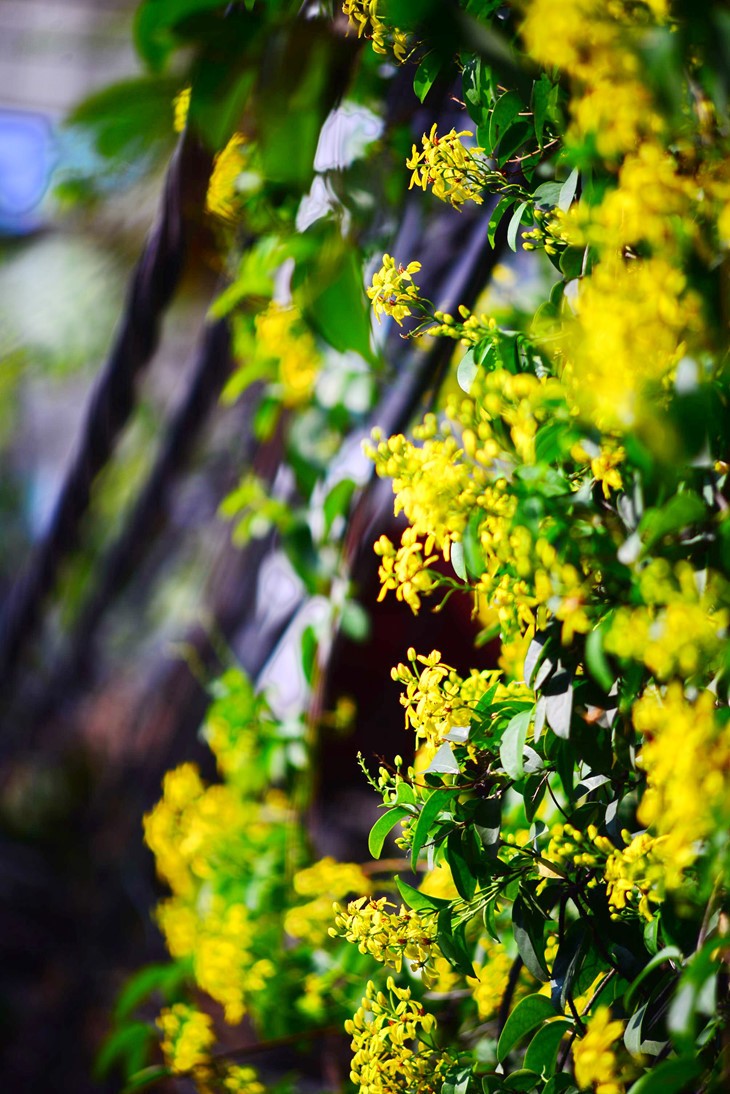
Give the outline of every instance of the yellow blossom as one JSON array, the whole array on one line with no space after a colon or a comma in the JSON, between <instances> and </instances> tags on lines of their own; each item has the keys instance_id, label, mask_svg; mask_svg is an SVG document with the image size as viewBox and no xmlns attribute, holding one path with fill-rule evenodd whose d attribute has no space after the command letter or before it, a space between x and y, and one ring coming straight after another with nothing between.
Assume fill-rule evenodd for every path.
<instances>
[{"instance_id":1,"label":"yellow blossom","mask_svg":"<svg viewBox=\"0 0 730 1094\"><path fill-rule=\"evenodd\" d=\"M625 458L625 450L621 447L614 448L604 444L598 456L591 460L591 471L596 481L601 483L605 498L610 497L611 490L620 490L624 484L618 466Z\"/></svg>"},{"instance_id":2,"label":"yellow blossom","mask_svg":"<svg viewBox=\"0 0 730 1094\"><path fill-rule=\"evenodd\" d=\"M241 133L234 133L222 151L216 154L206 196L206 211L226 221L234 220L238 212L236 183L245 166L245 139Z\"/></svg>"},{"instance_id":3,"label":"yellow blossom","mask_svg":"<svg viewBox=\"0 0 730 1094\"><path fill-rule=\"evenodd\" d=\"M162 1010L157 1020L157 1024L163 1035L162 1050L169 1067L176 1073L184 1073L208 1062L210 1057L210 1050L215 1041L212 1021L210 1016L186 1004L177 1004Z\"/></svg>"},{"instance_id":4,"label":"yellow blossom","mask_svg":"<svg viewBox=\"0 0 730 1094\"><path fill-rule=\"evenodd\" d=\"M335 904L335 926L328 931L332 937L340 936L357 945L361 953L368 953L382 963L400 971L404 957L412 963L412 968L424 970L424 975L428 978L430 959L439 952L435 945L436 931L435 917L424 917L403 905L396 911L388 911L397 908L387 898L373 899L362 897L348 903L346 910Z\"/></svg>"},{"instance_id":5,"label":"yellow blossom","mask_svg":"<svg viewBox=\"0 0 730 1094\"><path fill-rule=\"evenodd\" d=\"M223 1088L231 1094L264 1094L266 1088L259 1080L257 1072L252 1066L229 1065L223 1076Z\"/></svg>"},{"instance_id":6,"label":"yellow blossom","mask_svg":"<svg viewBox=\"0 0 730 1094\"><path fill-rule=\"evenodd\" d=\"M508 955L503 946L488 940L483 940L481 945L485 953L485 960L475 962L476 978L468 977L467 981L472 988L480 1019L488 1020L497 1014L508 983L514 959Z\"/></svg>"},{"instance_id":7,"label":"yellow blossom","mask_svg":"<svg viewBox=\"0 0 730 1094\"><path fill-rule=\"evenodd\" d=\"M296 905L287 911L284 921L285 931L294 938L305 940L316 946L322 945L328 935L328 929L332 921L334 901L344 899L348 894L371 893L372 884L359 865L352 863L340 863L329 856L298 872L293 877L293 887L298 896L312 898L306 903Z\"/></svg>"},{"instance_id":8,"label":"yellow blossom","mask_svg":"<svg viewBox=\"0 0 730 1094\"><path fill-rule=\"evenodd\" d=\"M687 287L685 274L665 260L655 257L632 262L619 258L602 261L581 284L576 304L577 314L564 322L559 337L560 352L563 360L562 379L577 408L602 430L625 431L633 427L648 413L654 413L652 401L646 403L647 391L656 399L655 389L668 380L685 351L686 340L696 328L700 309L699 300Z\"/></svg>"},{"instance_id":9,"label":"yellow blossom","mask_svg":"<svg viewBox=\"0 0 730 1094\"><path fill-rule=\"evenodd\" d=\"M407 35L397 28L392 28L381 18L381 0L344 0L342 10L348 17L351 26L356 27L358 37L365 37L371 40L373 50L378 54L387 55L389 44L396 60L401 64L406 60L408 49Z\"/></svg>"},{"instance_id":10,"label":"yellow blossom","mask_svg":"<svg viewBox=\"0 0 730 1094\"><path fill-rule=\"evenodd\" d=\"M174 114L173 127L175 132L179 133L183 131L187 122L192 88L189 86L182 89L176 96L173 101L173 108Z\"/></svg>"},{"instance_id":11,"label":"yellow blossom","mask_svg":"<svg viewBox=\"0 0 730 1094\"><path fill-rule=\"evenodd\" d=\"M624 1022L616 1020L612 1021L608 1007L599 1007L589 1020L585 1035L576 1041L573 1048L574 1067L576 1082L581 1089L591 1089L596 1094L623 1094L625 1085L621 1077L614 1046L623 1036Z\"/></svg>"},{"instance_id":12,"label":"yellow blossom","mask_svg":"<svg viewBox=\"0 0 730 1094\"><path fill-rule=\"evenodd\" d=\"M387 982L387 995L377 990L373 982L369 981L360 1007L345 1025L345 1031L351 1035L353 1055L350 1078L366 1094L404 1094L409 1090L417 1090L426 1094L433 1094L441 1088L444 1066L450 1062L431 1047L430 1038L436 1027L435 1017L426 1012L422 1005L412 998L410 988L398 988L391 976Z\"/></svg>"},{"instance_id":13,"label":"yellow blossom","mask_svg":"<svg viewBox=\"0 0 730 1094\"><path fill-rule=\"evenodd\" d=\"M667 888L672 889L681 884L685 870L693 863L702 849L702 843L718 825L722 832L727 828L730 793L730 743L714 716L715 698L709 691L701 692L694 703L685 697L682 684L677 681L669 684L664 695L656 691L649 691L633 705L633 718L636 729L644 735L645 741L639 755L639 763L646 773L647 787L639 808L639 820L663 838L658 850L664 865Z\"/></svg>"},{"instance_id":14,"label":"yellow blossom","mask_svg":"<svg viewBox=\"0 0 730 1094\"><path fill-rule=\"evenodd\" d=\"M608 853L604 870L609 904L614 910L614 916L625 908L636 906L639 914L648 921L652 921L654 914L653 906L663 901L665 868L661 845L664 840L657 840L645 832L631 838L629 832L623 832L623 836L628 846L622 849L614 848L607 839L602 842Z\"/></svg>"},{"instance_id":15,"label":"yellow blossom","mask_svg":"<svg viewBox=\"0 0 730 1094\"><path fill-rule=\"evenodd\" d=\"M485 150L478 147L468 149L463 143L461 138L473 136L471 131L458 132L454 129L439 137L435 122L428 135L423 134L421 152L413 145L411 156L405 164L412 172L409 188L417 186L425 190L431 185L435 196L450 203L457 208L469 200L481 205L483 199L481 195L490 173L483 168L477 158Z\"/></svg>"},{"instance_id":16,"label":"yellow blossom","mask_svg":"<svg viewBox=\"0 0 730 1094\"><path fill-rule=\"evenodd\" d=\"M277 380L281 387L284 405L297 406L306 402L311 396L321 363L320 355L311 332L304 322L298 308L292 304L284 305L272 301L265 310L256 317L256 357L263 361L269 360L277 364Z\"/></svg>"},{"instance_id":17,"label":"yellow blossom","mask_svg":"<svg viewBox=\"0 0 730 1094\"><path fill-rule=\"evenodd\" d=\"M382 314L392 316L400 326L404 318L413 314L411 308L419 302L419 289L413 282L413 274L421 270L421 264L414 260L406 266L400 265L396 267L395 260L389 254L384 254L382 268L374 274L371 286L367 288L367 295L372 302L375 313L379 320Z\"/></svg>"}]
</instances>

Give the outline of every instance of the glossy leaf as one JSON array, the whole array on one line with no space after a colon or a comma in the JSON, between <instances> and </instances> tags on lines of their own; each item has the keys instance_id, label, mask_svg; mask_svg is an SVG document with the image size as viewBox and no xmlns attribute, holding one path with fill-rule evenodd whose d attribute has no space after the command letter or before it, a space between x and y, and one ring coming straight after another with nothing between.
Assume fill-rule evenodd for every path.
<instances>
[{"instance_id":1,"label":"glossy leaf","mask_svg":"<svg viewBox=\"0 0 730 1094\"><path fill-rule=\"evenodd\" d=\"M532 1031L550 1019L556 1017L556 1011L548 999L542 995L533 994L522 999L514 1008L508 1017L499 1039L497 1047L497 1057L500 1062L504 1061L511 1051Z\"/></svg>"},{"instance_id":2,"label":"glossy leaf","mask_svg":"<svg viewBox=\"0 0 730 1094\"><path fill-rule=\"evenodd\" d=\"M500 758L504 769L511 778L516 781L522 777L524 771L523 756L527 733L531 723L533 712L528 709L515 715L510 721L503 735L500 750Z\"/></svg>"},{"instance_id":3,"label":"glossy leaf","mask_svg":"<svg viewBox=\"0 0 730 1094\"><path fill-rule=\"evenodd\" d=\"M444 62L442 55L435 51L426 54L419 65L414 76L413 85L414 91L419 101L423 102L442 69Z\"/></svg>"},{"instance_id":4,"label":"glossy leaf","mask_svg":"<svg viewBox=\"0 0 730 1094\"><path fill-rule=\"evenodd\" d=\"M413 814L413 810L400 805L392 808L380 816L371 829L368 839L368 848L373 858L378 859L382 851L386 838L399 821L405 817Z\"/></svg>"},{"instance_id":5,"label":"glossy leaf","mask_svg":"<svg viewBox=\"0 0 730 1094\"><path fill-rule=\"evenodd\" d=\"M571 1019L560 1017L553 1017L544 1020L529 1045L525 1054L524 1063L525 1068L531 1070L544 1077L551 1075L555 1069L559 1048L565 1034L573 1029L573 1023Z\"/></svg>"}]
</instances>

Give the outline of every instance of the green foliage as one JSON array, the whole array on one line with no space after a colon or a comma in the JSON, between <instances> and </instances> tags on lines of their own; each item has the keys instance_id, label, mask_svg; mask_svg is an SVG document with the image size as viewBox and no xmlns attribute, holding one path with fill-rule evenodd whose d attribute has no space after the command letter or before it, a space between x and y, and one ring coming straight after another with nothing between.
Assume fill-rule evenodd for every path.
<instances>
[{"instance_id":1,"label":"green foliage","mask_svg":"<svg viewBox=\"0 0 730 1094\"><path fill-rule=\"evenodd\" d=\"M598 9L533 0L517 10L494 3L345 5L371 44L360 59L323 17L301 22L291 4L146 3L137 15L138 48L154 71L163 71L180 45L193 46L191 120L217 148L241 125L217 162L207 195L231 278L213 311L231 315L240 364L226 397L261 391L255 426L263 439L282 433L291 490L248 472L221 507L243 542L275 531L306 592L326 607L323 621L301 627L302 719L280 722L253 686L235 671L220 680L203 730L218 760L221 784L206 788L184 767L167 778L164 799L147 821L147 838L174 897L157 912L173 954L184 957L189 999L195 985L222 1004L232 1025L248 1013L262 1041L346 1025L355 1053L351 1080L371 1093L594 1090L606 1094L724 1088L727 996L728 696L730 692L727 403L728 121L724 112L726 19L712 4L704 21L679 4L671 18L660 1ZM306 714L317 691L323 651L337 626L363 635L368 619L345 596L344 542L357 484L333 467L345 440L366 421L389 376L376 351L366 294L379 321L395 319L405 340L447 338L462 346L431 413L409 436L374 436L366 450L409 523L399 545L378 539L381 585L418 611L429 594L470 597L486 641L499 638L499 666L456 673L447 650L411 650L394 671L413 738L413 755L367 776L383 804L368 843L385 874L377 884L355 864L314 863L304 832L311 736ZM460 77L467 129L445 133L436 117L407 162L419 201L481 206L488 243L518 253L476 311L442 312L420 292L420 259L385 253L368 289L363 272L394 208L347 192L353 165L399 196L393 134L362 144L336 168L327 167L319 134L342 95L382 116L395 76L394 60L410 65L415 100L427 106ZM204 1089L232 1089L231 1062L210 1052L214 1037L208 1013L174 1003L161 1017L165 1061ZM166 991L154 975L129 988L101 1063L140 1067L147 1036L133 1012L148 990ZM220 953L249 955L244 973L210 958L211 934ZM98 127L111 153L130 148L108 119ZM176 901L185 908L187 934L168 919ZM396 878L387 852L395 846L405 857ZM528 269L537 288L530 298L520 281Z\"/></svg>"}]
</instances>

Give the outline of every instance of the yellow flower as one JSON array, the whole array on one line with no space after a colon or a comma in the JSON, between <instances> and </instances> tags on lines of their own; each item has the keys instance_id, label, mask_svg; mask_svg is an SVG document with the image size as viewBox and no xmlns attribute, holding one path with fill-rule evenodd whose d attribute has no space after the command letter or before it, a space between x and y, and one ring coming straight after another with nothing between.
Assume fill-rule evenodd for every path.
<instances>
[{"instance_id":1,"label":"yellow flower","mask_svg":"<svg viewBox=\"0 0 730 1094\"><path fill-rule=\"evenodd\" d=\"M430 959L439 951L435 948L436 929L435 917L426 918L401 904L399 911L391 912L387 909L397 907L384 897L377 900L362 897L348 903L346 910L335 904L335 926L328 931L332 937L343 937L357 945L361 953L368 953L384 964L400 971L404 957L413 963L411 968L424 970L427 979Z\"/></svg>"},{"instance_id":2,"label":"yellow flower","mask_svg":"<svg viewBox=\"0 0 730 1094\"><path fill-rule=\"evenodd\" d=\"M406 165L412 172L409 189L416 185L425 191L430 184L435 196L451 203L456 209L469 200L481 205L483 200L481 193L489 178L489 174L475 157L485 150L480 148L467 149L460 138L473 136L471 131L457 132L454 128L439 138L435 123L428 134L423 134L421 152L413 144L411 157L406 161Z\"/></svg>"},{"instance_id":3,"label":"yellow flower","mask_svg":"<svg viewBox=\"0 0 730 1094\"><path fill-rule=\"evenodd\" d=\"M316 946L322 945L328 936L328 930L332 921L334 902L343 899L350 894L364 893L369 895L372 890L372 884L359 865L352 863L339 863L329 856L298 872L293 877L293 887L298 896L313 898L288 910L285 916L284 927L287 933L294 938L305 940Z\"/></svg>"},{"instance_id":4,"label":"yellow flower","mask_svg":"<svg viewBox=\"0 0 730 1094\"><path fill-rule=\"evenodd\" d=\"M623 1094L625 1085L621 1078L613 1046L623 1036L624 1024L621 1020L611 1021L609 1008L600 1006L588 1021L586 1035L575 1042L573 1050L574 1066L576 1082L581 1089L592 1089L595 1094Z\"/></svg>"},{"instance_id":5,"label":"yellow flower","mask_svg":"<svg viewBox=\"0 0 730 1094\"><path fill-rule=\"evenodd\" d=\"M730 796L730 742L714 718L715 698L709 691L701 692L693 703L685 697L682 684L677 681L670 684L663 695L656 691L648 692L633 705L634 727L646 737L638 759L647 776L647 787L638 812L639 820L663 837L656 850L663 863L667 888L674 889L682 883L684 872L702 851L702 842L714 831L726 831Z\"/></svg>"},{"instance_id":6,"label":"yellow flower","mask_svg":"<svg viewBox=\"0 0 730 1094\"><path fill-rule=\"evenodd\" d=\"M371 40L373 49L377 54L388 55L388 43L397 61L403 64L407 55L407 35L397 28L390 28L380 16L380 0L344 0L342 11L347 15L351 25L357 29L358 37L366 37Z\"/></svg>"},{"instance_id":7,"label":"yellow flower","mask_svg":"<svg viewBox=\"0 0 730 1094\"><path fill-rule=\"evenodd\" d=\"M373 308L378 319L384 314L393 317L400 326L404 317L412 315L411 307L419 302L419 289L413 282L413 274L421 270L421 263L414 261L405 266L401 265L396 267L394 258L384 253L382 268L374 274L371 286L367 288L367 295L373 303Z\"/></svg>"},{"instance_id":8,"label":"yellow flower","mask_svg":"<svg viewBox=\"0 0 730 1094\"><path fill-rule=\"evenodd\" d=\"M260 1082L256 1070L251 1066L229 1065L223 1077L223 1088L233 1094L264 1094L266 1087Z\"/></svg>"},{"instance_id":9,"label":"yellow flower","mask_svg":"<svg viewBox=\"0 0 730 1094\"><path fill-rule=\"evenodd\" d=\"M349 1021L345 1021L345 1031L351 1035L353 1055L350 1078L366 1094L402 1094L409 1090L417 1090L423 1094L433 1094L441 1088L444 1067L450 1062L430 1047L428 1040L436 1025L434 1016L426 1012L421 1004L412 999L410 988L398 988L390 976L387 982L387 995L377 990L370 980L360 1007Z\"/></svg>"},{"instance_id":10,"label":"yellow flower","mask_svg":"<svg viewBox=\"0 0 730 1094\"><path fill-rule=\"evenodd\" d=\"M591 460L591 471L596 481L601 483L604 495L607 499L612 489L621 490L623 483L618 466L625 458L625 451L623 447L613 448L607 445L603 445L598 456Z\"/></svg>"},{"instance_id":11,"label":"yellow flower","mask_svg":"<svg viewBox=\"0 0 730 1094\"><path fill-rule=\"evenodd\" d=\"M212 1021L210 1016L186 1004L176 1004L172 1007L163 1009L157 1020L157 1025L163 1034L162 1049L167 1064L175 1073L184 1073L208 1062L210 1057L210 1050L215 1041Z\"/></svg>"},{"instance_id":12,"label":"yellow flower","mask_svg":"<svg viewBox=\"0 0 730 1094\"><path fill-rule=\"evenodd\" d=\"M493 1017L498 1013L503 995L506 990L513 961L502 946L489 940L483 940L481 945L485 953L485 961L475 963L476 978L468 977L467 981L472 988L480 1019L487 1020Z\"/></svg>"},{"instance_id":13,"label":"yellow flower","mask_svg":"<svg viewBox=\"0 0 730 1094\"><path fill-rule=\"evenodd\" d=\"M649 922L653 919L654 911L652 906L662 902L664 895L665 866L661 846L664 840L658 840L643 832L632 839L627 831L622 836L628 845L622 849L614 848L606 838L602 841L609 853L604 869L609 905L615 910L613 915L636 904L639 913Z\"/></svg>"},{"instance_id":14,"label":"yellow flower","mask_svg":"<svg viewBox=\"0 0 730 1094\"><path fill-rule=\"evenodd\" d=\"M300 310L293 304L283 305L272 301L267 308L256 317L256 357L262 360L271 360L278 364L278 381L281 386L284 404L288 406L299 406L310 399L321 364L319 352L311 332L304 322Z\"/></svg>"},{"instance_id":15,"label":"yellow flower","mask_svg":"<svg viewBox=\"0 0 730 1094\"><path fill-rule=\"evenodd\" d=\"M206 194L206 210L215 216L228 221L235 219L238 209L236 184L245 164L245 140L242 134L234 133L223 150L216 155Z\"/></svg>"},{"instance_id":16,"label":"yellow flower","mask_svg":"<svg viewBox=\"0 0 730 1094\"><path fill-rule=\"evenodd\" d=\"M189 86L182 89L174 99L173 104L174 115L173 126L175 132L179 133L183 131L187 122L192 88Z\"/></svg>"}]
</instances>

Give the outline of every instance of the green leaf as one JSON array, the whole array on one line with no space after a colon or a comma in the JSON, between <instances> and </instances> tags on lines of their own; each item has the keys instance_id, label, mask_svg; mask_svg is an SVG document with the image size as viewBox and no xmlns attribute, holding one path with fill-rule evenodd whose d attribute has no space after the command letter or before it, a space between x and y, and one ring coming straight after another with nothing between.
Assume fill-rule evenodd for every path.
<instances>
[{"instance_id":1,"label":"green leaf","mask_svg":"<svg viewBox=\"0 0 730 1094\"><path fill-rule=\"evenodd\" d=\"M425 55L418 67L414 76L413 85L414 93L422 104L425 98L439 74L444 64L444 56L434 50Z\"/></svg>"},{"instance_id":2,"label":"green leaf","mask_svg":"<svg viewBox=\"0 0 730 1094\"><path fill-rule=\"evenodd\" d=\"M586 261L586 249L578 247L568 247L560 254L559 263L559 267L564 276L566 281L576 279L582 274Z\"/></svg>"},{"instance_id":3,"label":"green leaf","mask_svg":"<svg viewBox=\"0 0 730 1094\"><path fill-rule=\"evenodd\" d=\"M149 965L136 972L126 983L117 1000L114 1011L115 1021L120 1022L126 1018L154 991L160 990L166 995L180 984L188 973L178 964L172 964L168 962Z\"/></svg>"},{"instance_id":4,"label":"green leaf","mask_svg":"<svg viewBox=\"0 0 730 1094\"><path fill-rule=\"evenodd\" d=\"M531 824L547 790L548 779L545 773L538 773L529 777L525 783L523 798L525 813L527 821Z\"/></svg>"},{"instance_id":5,"label":"green leaf","mask_svg":"<svg viewBox=\"0 0 730 1094\"><path fill-rule=\"evenodd\" d=\"M542 995L535 994L523 998L516 1006L508 1017L499 1039L497 1047L497 1058L499 1062L503 1062L514 1047L520 1043L527 1034L552 1018L556 1018L556 1011L549 999Z\"/></svg>"},{"instance_id":6,"label":"green leaf","mask_svg":"<svg viewBox=\"0 0 730 1094\"><path fill-rule=\"evenodd\" d=\"M545 123L549 115L550 101L553 86L547 75L543 73L538 81L534 82L532 97L532 105L535 135L539 146L542 147L542 139Z\"/></svg>"},{"instance_id":7,"label":"green leaf","mask_svg":"<svg viewBox=\"0 0 730 1094\"><path fill-rule=\"evenodd\" d=\"M473 807L472 822L474 828L485 851L492 857L496 856L499 844L501 829L501 811L502 803L500 797L491 797L477 801Z\"/></svg>"},{"instance_id":8,"label":"green leaf","mask_svg":"<svg viewBox=\"0 0 730 1094\"><path fill-rule=\"evenodd\" d=\"M212 13L215 8L221 11L226 6L219 0L143 0L136 13L134 30L136 46L141 56L153 70L159 71L163 66L168 56L181 41L175 29L186 19L193 15L203 12Z\"/></svg>"},{"instance_id":9,"label":"green leaf","mask_svg":"<svg viewBox=\"0 0 730 1094\"><path fill-rule=\"evenodd\" d=\"M539 1075L525 1068L513 1071L503 1082L502 1085L503 1090L510 1091L517 1091L526 1093L536 1089L540 1082Z\"/></svg>"},{"instance_id":10,"label":"green leaf","mask_svg":"<svg viewBox=\"0 0 730 1094\"><path fill-rule=\"evenodd\" d=\"M344 602L340 617L340 627L343 634L353 641L361 643L367 640L371 632L371 621L368 612L358 601L350 599Z\"/></svg>"},{"instance_id":11,"label":"green leaf","mask_svg":"<svg viewBox=\"0 0 730 1094\"><path fill-rule=\"evenodd\" d=\"M523 754L528 731L533 715L533 710L524 710L514 716L510 721L503 735L500 747L500 758L504 769L511 778L516 781L520 779L524 773Z\"/></svg>"},{"instance_id":12,"label":"green leaf","mask_svg":"<svg viewBox=\"0 0 730 1094\"><path fill-rule=\"evenodd\" d=\"M524 681L529 687L533 682L533 677L540 662L545 654L547 647L548 635L544 632L537 632L528 647L524 662Z\"/></svg>"},{"instance_id":13,"label":"green leaf","mask_svg":"<svg viewBox=\"0 0 730 1094\"><path fill-rule=\"evenodd\" d=\"M696 494L690 491L675 495L661 508L646 510L639 524L638 530L646 551L664 536L681 531L693 524L706 521L709 515L705 502Z\"/></svg>"},{"instance_id":14,"label":"green leaf","mask_svg":"<svg viewBox=\"0 0 730 1094\"><path fill-rule=\"evenodd\" d=\"M513 125L503 133L499 146L498 162L501 167L521 148L532 135L532 125L527 121L520 119L517 124Z\"/></svg>"},{"instance_id":15,"label":"green leaf","mask_svg":"<svg viewBox=\"0 0 730 1094\"><path fill-rule=\"evenodd\" d=\"M335 276L320 268L314 269L304 288L302 302L305 316L322 338L338 352L354 351L367 360L373 360L370 345L371 320L362 283L361 269L357 251L351 251L337 262Z\"/></svg>"},{"instance_id":16,"label":"green leaf","mask_svg":"<svg viewBox=\"0 0 730 1094\"><path fill-rule=\"evenodd\" d=\"M422 848L427 841L431 827L441 811L448 807L454 794L458 792L458 788L442 787L435 790L425 802L420 811L413 836L411 861L414 872L417 868L419 854Z\"/></svg>"},{"instance_id":17,"label":"green leaf","mask_svg":"<svg viewBox=\"0 0 730 1094\"><path fill-rule=\"evenodd\" d=\"M572 1020L562 1017L554 1017L546 1020L540 1027L527 1048L524 1060L524 1067L535 1072L545 1078L551 1075L555 1069L560 1044L565 1034L573 1028Z\"/></svg>"},{"instance_id":18,"label":"green leaf","mask_svg":"<svg viewBox=\"0 0 730 1094\"><path fill-rule=\"evenodd\" d=\"M476 507L470 516L462 538L464 557L467 573L470 579L477 580L485 570L485 561L480 539L479 531L483 515L482 510Z\"/></svg>"},{"instance_id":19,"label":"green leaf","mask_svg":"<svg viewBox=\"0 0 730 1094\"><path fill-rule=\"evenodd\" d=\"M515 198L511 196L507 196L500 199L491 214L488 226L488 239L489 245L493 248L495 244L496 232L503 217L506 212L514 203Z\"/></svg>"},{"instance_id":20,"label":"green leaf","mask_svg":"<svg viewBox=\"0 0 730 1094\"><path fill-rule=\"evenodd\" d=\"M488 150L493 151L504 133L519 113L523 105L521 97L514 91L506 91L496 102L490 117L488 135L489 146Z\"/></svg>"},{"instance_id":21,"label":"green leaf","mask_svg":"<svg viewBox=\"0 0 730 1094\"><path fill-rule=\"evenodd\" d=\"M467 573L464 555L464 548L462 542L455 542L451 544L450 553L450 560L455 573L458 578L463 581L467 581Z\"/></svg>"},{"instance_id":22,"label":"green leaf","mask_svg":"<svg viewBox=\"0 0 730 1094\"><path fill-rule=\"evenodd\" d=\"M697 1059L683 1057L663 1061L640 1078L630 1088L628 1094L684 1094L687 1089L687 1085L697 1078L701 1071L701 1065Z\"/></svg>"},{"instance_id":23,"label":"green leaf","mask_svg":"<svg viewBox=\"0 0 730 1094\"><path fill-rule=\"evenodd\" d=\"M559 208L564 212L568 211L574 199L578 184L579 178L579 171L575 167L562 185L557 203Z\"/></svg>"},{"instance_id":24,"label":"green leaf","mask_svg":"<svg viewBox=\"0 0 730 1094\"><path fill-rule=\"evenodd\" d=\"M132 1094L136 1091L141 1090L156 1083L165 1078L169 1077L173 1073L169 1067L161 1066L152 1066L140 1071L129 1080L122 1089L121 1094Z\"/></svg>"},{"instance_id":25,"label":"green leaf","mask_svg":"<svg viewBox=\"0 0 730 1094\"><path fill-rule=\"evenodd\" d=\"M475 976L475 970L467 947L465 935L465 924L461 923L455 929L452 925L452 909L448 906L438 913L437 936L438 945L444 955L457 970L467 976Z\"/></svg>"},{"instance_id":26,"label":"green leaf","mask_svg":"<svg viewBox=\"0 0 730 1094\"><path fill-rule=\"evenodd\" d=\"M476 887L476 879L465 861L463 846L463 837L465 833L455 829L449 833L446 849L446 860L451 870L454 883L459 894L465 901L470 901L474 895Z\"/></svg>"},{"instance_id":27,"label":"green leaf","mask_svg":"<svg viewBox=\"0 0 730 1094\"><path fill-rule=\"evenodd\" d=\"M375 860L379 858L386 839L388 835L399 821L405 817L413 814L413 810L400 805L390 809L379 817L369 833L368 844L369 852Z\"/></svg>"},{"instance_id":28,"label":"green leaf","mask_svg":"<svg viewBox=\"0 0 730 1094\"><path fill-rule=\"evenodd\" d=\"M67 125L85 130L92 136L95 149L100 155L112 159L124 160L125 168L131 162L140 159L157 144L171 144L172 100L179 87L178 81L167 78L145 76L116 83L89 97L76 107L67 120Z\"/></svg>"},{"instance_id":29,"label":"green leaf","mask_svg":"<svg viewBox=\"0 0 730 1094\"><path fill-rule=\"evenodd\" d=\"M304 630L301 637L301 662L306 681L311 686L313 682L317 656L318 640L315 630L310 624Z\"/></svg>"},{"instance_id":30,"label":"green leaf","mask_svg":"<svg viewBox=\"0 0 730 1094\"><path fill-rule=\"evenodd\" d=\"M125 1072L132 1073L139 1070L146 1061L151 1041L154 1035L151 1026L145 1022L134 1022L125 1025L111 1034L104 1042L94 1064L94 1074L97 1079L108 1074L114 1065L118 1066L123 1059L125 1063Z\"/></svg>"},{"instance_id":31,"label":"green leaf","mask_svg":"<svg viewBox=\"0 0 730 1094\"><path fill-rule=\"evenodd\" d=\"M525 211L529 207L529 202L525 201L517 206L510 220L507 231L507 244L514 253L517 249L516 243L518 231Z\"/></svg>"},{"instance_id":32,"label":"green leaf","mask_svg":"<svg viewBox=\"0 0 730 1094\"><path fill-rule=\"evenodd\" d=\"M323 505L323 509L325 520L325 536L329 535L334 521L339 516L346 516L353 494L357 488L355 482L348 478L344 478L335 484L326 496Z\"/></svg>"},{"instance_id":33,"label":"green leaf","mask_svg":"<svg viewBox=\"0 0 730 1094\"><path fill-rule=\"evenodd\" d=\"M545 698L546 721L555 734L562 739L568 739L570 735L573 695L573 686L571 674L566 670L559 670L543 685L543 694Z\"/></svg>"},{"instance_id":34,"label":"green leaf","mask_svg":"<svg viewBox=\"0 0 730 1094\"><path fill-rule=\"evenodd\" d=\"M642 1034L642 1025L649 1003L647 1002L631 1015L624 1032L624 1044L628 1052L633 1056L639 1056L641 1052Z\"/></svg>"},{"instance_id":35,"label":"green leaf","mask_svg":"<svg viewBox=\"0 0 730 1094\"><path fill-rule=\"evenodd\" d=\"M526 902L520 894L513 901L512 915L513 932L518 951L528 969L536 979L543 982L548 980L549 976L544 957L544 930L545 918L533 905Z\"/></svg>"},{"instance_id":36,"label":"green leaf","mask_svg":"<svg viewBox=\"0 0 730 1094\"><path fill-rule=\"evenodd\" d=\"M260 153L262 173L268 184L303 195L310 188L314 175L314 160L323 123L336 101L338 84L337 73L351 47L343 40L336 40L322 20L293 20L280 29L269 23L266 62L257 65L257 84L255 93L257 144ZM342 331L349 317L346 309L344 315L332 316L330 321ZM355 261L355 251L350 251L350 257Z\"/></svg>"},{"instance_id":37,"label":"green leaf","mask_svg":"<svg viewBox=\"0 0 730 1094\"><path fill-rule=\"evenodd\" d=\"M615 680L615 674L610 665L605 653L603 644L607 627L602 624L587 635L585 650L586 664L592 676L605 692L609 692Z\"/></svg>"},{"instance_id":38,"label":"green leaf","mask_svg":"<svg viewBox=\"0 0 730 1094\"><path fill-rule=\"evenodd\" d=\"M716 940L710 939L692 957L691 961L685 968L672 1000L667 1017L667 1026L675 1046L682 1051L690 1052L695 1044L695 1035L698 1017L707 1017L716 1010L717 984L719 961Z\"/></svg>"},{"instance_id":39,"label":"green leaf","mask_svg":"<svg viewBox=\"0 0 730 1094\"><path fill-rule=\"evenodd\" d=\"M625 992L623 1003L627 1011L631 1010L634 1003L636 992L645 979L657 968L666 962L671 960L682 963L683 955L677 946L668 946L657 953L647 963Z\"/></svg>"},{"instance_id":40,"label":"green leaf","mask_svg":"<svg viewBox=\"0 0 730 1094\"><path fill-rule=\"evenodd\" d=\"M416 889L403 880L396 874L394 879L400 894L405 903L413 910L419 912L439 912L450 907L450 901L425 894Z\"/></svg>"},{"instance_id":41,"label":"green leaf","mask_svg":"<svg viewBox=\"0 0 730 1094\"><path fill-rule=\"evenodd\" d=\"M469 394L475 378L480 368L476 363L473 348L468 348L464 354L457 368L456 378L459 385L464 392Z\"/></svg>"}]
</instances>

